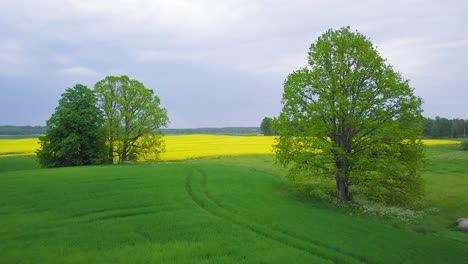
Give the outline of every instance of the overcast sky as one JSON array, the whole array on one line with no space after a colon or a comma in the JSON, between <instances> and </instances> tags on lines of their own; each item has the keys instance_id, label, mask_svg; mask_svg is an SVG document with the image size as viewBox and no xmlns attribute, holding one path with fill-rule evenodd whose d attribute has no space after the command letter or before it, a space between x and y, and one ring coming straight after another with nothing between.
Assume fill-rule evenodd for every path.
<instances>
[{"instance_id":1,"label":"overcast sky","mask_svg":"<svg viewBox=\"0 0 468 264\"><path fill-rule=\"evenodd\" d=\"M282 84L289 73L306 65L308 46L329 28L337 29L348 25L366 35L377 47L382 56L408 79L416 94L424 99L424 115L430 117L468 118L468 1L425 1L421 0L403 1L313 1L175 0L101 0L50 0L44 1L0 0L0 125L43 125L53 112L63 91L79 82L93 88L95 82L109 75L125 75L143 82L145 86L154 90L169 113L172 128L197 127L258 126L264 116L277 116L281 109Z\"/></svg>"}]
</instances>

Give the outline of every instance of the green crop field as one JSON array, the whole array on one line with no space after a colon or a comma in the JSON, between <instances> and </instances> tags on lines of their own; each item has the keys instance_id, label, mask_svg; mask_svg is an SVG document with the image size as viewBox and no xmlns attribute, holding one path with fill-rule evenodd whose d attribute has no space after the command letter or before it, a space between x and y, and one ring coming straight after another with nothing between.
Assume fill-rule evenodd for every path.
<instances>
[{"instance_id":1,"label":"green crop field","mask_svg":"<svg viewBox=\"0 0 468 264\"><path fill-rule=\"evenodd\" d=\"M285 171L273 165L273 157L268 155L216 158L174 162L128 164L119 166L99 166L47 169L39 169L33 157L0 157L0 263L468 263L468 234L455 231L452 224L456 218L468 215L468 201L466 197L468 188L468 152L459 151L456 146L427 146L427 167L424 175L427 185L426 207L424 215L413 223L363 214L346 208L338 208L319 201L301 200L290 193L283 178Z\"/></svg>"}]
</instances>

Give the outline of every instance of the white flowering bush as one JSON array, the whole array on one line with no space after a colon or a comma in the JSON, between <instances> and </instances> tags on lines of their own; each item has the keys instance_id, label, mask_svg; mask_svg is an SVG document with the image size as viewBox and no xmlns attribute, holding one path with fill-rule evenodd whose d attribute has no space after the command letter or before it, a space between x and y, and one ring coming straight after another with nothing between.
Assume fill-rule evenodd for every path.
<instances>
[{"instance_id":1,"label":"white flowering bush","mask_svg":"<svg viewBox=\"0 0 468 264\"><path fill-rule=\"evenodd\" d=\"M421 218L426 213L421 210L414 210L392 206L388 206L380 204L372 203L365 199L361 197L354 197L353 202L347 202L345 203L338 200L333 196L324 194L322 192L321 198L330 203L338 207L350 209L353 211L349 213L350 215L357 214L363 214L389 218L396 219L400 221L409 223L411 222L415 222ZM430 208L432 213L437 213L439 209L435 208Z\"/></svg>"}]
</instances>

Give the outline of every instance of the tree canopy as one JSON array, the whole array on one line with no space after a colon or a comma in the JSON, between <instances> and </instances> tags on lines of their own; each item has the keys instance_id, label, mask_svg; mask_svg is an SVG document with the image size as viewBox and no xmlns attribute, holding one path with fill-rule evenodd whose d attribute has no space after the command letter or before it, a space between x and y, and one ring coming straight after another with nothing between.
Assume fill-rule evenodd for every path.
<instances>
[{"instance_id":1,"label":"tree canopy","mask_svg":"<svg viewBox=\"0 0 468 264\"><path fill-rule=\"evenodd\" d=\"M274 135L275 133L273 129L272 124L273 119L269 117L265 117L262 121L260 127L261 132L265 135L268 136Z\"/></svg>"},{"instance_id":2,"label":"tree canopy","mask_svg":"<svg viewBox=\"0 0 468 264\"><path fill-rule=\"evenodd\" d=\"M162 134L156 130L167 125L169 121L166 110L160 107L160 98L154 94L153 90L146 88L141 82L131 79L126 76L108 76L95 84L95 90L99 99L99 105L104 114L105 123L108 139L108 157L109 161L113 161L124 162L128 160L136 160L139 155L142 156L150 155L156 158L160 152L164 150Z\"/></svg>"},{"instance_id":3,"label":"tree canopy","mask_svg":"<svg viewBox=\"0 0 468 264\"><path fill-rule=\"evenodd\" d=\"M291 73L284 82L283 107L279 117L274 120L274 128L280 137L275 146L277 158L282 165L290 165L289 179L299 186L317 186L324 183L333 184L336 194L340 200L347 201L352 198L351 194L363 194L369 199L390 204L407 204L418 199L423 194L423 185L419 173L422 166L423 148L419 138L422 131L421 99L414 95L409 83L381 57L369 39L358 32L352 32L348 26L337 30L329 30L321 36L310 47L308 55L308 66Z\"/></svg>"},{"instance_id":4,"label":"tree canopy","mask_svg":"<svg viewBox=\"0 0 468 264\"><path fill-rule=\"evenodd\" d=\"M105 135L102 126L104 121L101 113L96 104L97 100L92 90L83 85L78 84L71 88L67 89L60 99L59 104L54 113L47 122L47 130L44 136L39 138L40 148L37 152L38 159L43 167L56 167L86 165L103 163L106 159L105 142Z\"/></svg>"},{"instance_id":5,"label":"tree canopy","mask_svg":"<svg viewBox=\"0 0 468 264\"><path fill-rule=\"evenodd\" d=\"M467 120L455 118L456 119L449 119L437 116L436 115L435 119L427 118L425 119L424 126L423 136L431 138L462 138L466 137Z\"/></svg>"}]
</instances>

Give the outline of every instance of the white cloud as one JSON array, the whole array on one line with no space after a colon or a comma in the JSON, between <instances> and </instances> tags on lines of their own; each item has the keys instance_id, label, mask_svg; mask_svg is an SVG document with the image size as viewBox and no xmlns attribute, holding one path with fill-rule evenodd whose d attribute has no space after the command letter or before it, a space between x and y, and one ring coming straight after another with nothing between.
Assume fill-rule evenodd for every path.
<instances>
[{"instance_id":1,"label":"white cloud","mask_svg":"<svg viewBox=\"0 0 468 264\"><path fill-rule=\"evenodd\" d=\"M70 67L60 70L60 72L68 77L82 78L91 77L99 77L100 75L98 72L90 68L85 67L81 66L72 66L74 67Z\"/></svg>"},{"instance_id":2,"label":"white cloud","mask_svg":"<svg viewBox=\"0 0 468 264\"><path fill-rule=\"evenodd\" d=\"M458 49L462 50L468 48L468 41L465 39L448 41L444 39L427 37L408 37L410 38L390 39L380 43L377 43L378 49L382 56L387 59L389 63L395 67L395 70L402 72L405 76L416 79L421 78L434 77L434 73L440 74L446 72L460 71L460 62L454 63L449 59L459 53Z\"/></svg>"},{"instance_id":3,"label":"white cloud","mask_svg":"<svg viewBox=\"0 0 468 264\"><path fill-rule=\"evenodd\" d=\"M382 57L386 58L389 63L394 66L395 70L402 72L404 75L414 77L427 73L428 69L437 59L437 55L431 52L430 48L425 45L426 40L417 38L403 38L401 39L391 39L377 44L377 48Z\"/></svg>"},{"instance_id":4,"label":"white cloud","mask_svg":"<svg viewBox=\"0 0 468 264\"><path fill-rule=\"evenodd\" d=\"M0 39L0 75L4 75L8 76L13 75L17 75L25 72L28 64L29 60L25 53L24 49L20 43L14 40L8 39Z\"/></svg>"},{"instance_id":5,"label":"white cloud","mask_svg":"<svg viewBox=\"0 0 468 264\"><path fill-rule=\"evenodd\" d=\"M45 80L58 88L63 83L73 83L77 80L93 81L108 74L124 74L136 78L145 77L145 83L163 83L166 97L172 100L196 87L202 94L216 91L221 94L233 92L230 96L220 96L220 104L226 105L234 98L245 98L244 91L249 91L249 97L261 97L272 102L265 103L271 108L251 111L276 113L281 91L270 92L268 99L264 95L267 88L281 89L282 82L288 73L306 65L308 46L328 29L348 26L364 34L377 46L383 57L415 85L416 91L428 102L442 91L452 98L463 100L463 85L468 82L468 41L467 20L468 4L462 1L445 1L399 0L383 2L368 0L350 1L302 0L284 1L280 0L258 1L236 0L47 0L36 1L24 0L0 1L0 75L10 74L23 80ZM181 117L198 107L177 105ZM195 85L180 85L180 76L190 76L184 80ZM232 92L226 83L244 87ZM180 123L174 126L184 126L186 119L179 117ZM248 116L235 115L238 120L248 120ZM193 124L203 125L203 122L194 120ZM217 120L213 119L204 124L213 124ZM203 106L211 104L200 101Z\"/></svg>"},{"instance_id":6,"label":"white cloud","mask_svg":"<svg viewBox=\"0 0 468 264\"><path fill-rule=\"evenodd\" d=\"M242 62L235 64L236 68L235 69L240 71L258 75L267 75L279 77L285 79L287 75L293 71L303 67L307 67L307 55L304 51L299 53L289 53L282 56L271 58L258 58L253 61L249 61L246 57Z\"/></svg>"},{"instance_id":7,"label":"white cloud","mask_svg":"<svg viewBox=\"0 0 468 264\"><path fill-rule=\"evenodd\" d=\"M16 41L10 40L0 40L0 61L4 64L21 64L25 62L26 60L23 54L22 53L22 49L20 45Z\"/></svg>"},{"instance_id":8,"label":"white cloud","mask_svg":"<svg viewBox=\"0 0 468 264\"><path fill-rule=\"evenodd\" d=\"M468 38L464 38L466 39L456 39L449 41L445 41L438 43L432 46L435 48L442 49L459 49L468 48Z\"/></svg>"},{"instance_id":9,"label":"white cloud","mask_svg":"<svg viewBox=\"0 0 468 264\"><path fill-rule=\"evenodd\" d=\"M62 65L68 65L73 64L74 60L69 56L59 55L55 56L54 55L51 59L52 62Z\"/></svg>"},{"instance_id":10,"label":"white cloud","mask_svg":"<svg viewBox=\"0 0 468 264\"><path fill-rule=\"evenodd\" d=\"M224 34L228 29L241 21L244 8L248 2L246 1L227 1L205 0L198 1L182 0L164 0L156 1L134 0L124 0L117 3L112 0L95 1L91 0L83 0L81 1L71 1L70 3L73 9L81 15L88 17L99 18L104 24L110 22L122 26L124 29L130 27L138 31L139 30L167 32L187 34L201 34L203 35L212 33Z\"/></svg>"},{"instance_id":11,"label":"white cloud","mask_svg":"<svg viewBox=\"0 0 468 264\"><path fill-rule=\"evenodd\" d=\"M217 54L213 51L199 50L193 50L189 51L181 50L142 50L134 52L135 59L140 62L182 62L197 61L201 63L204 60L211 58Z\"/></svg>"}]
</instances>

